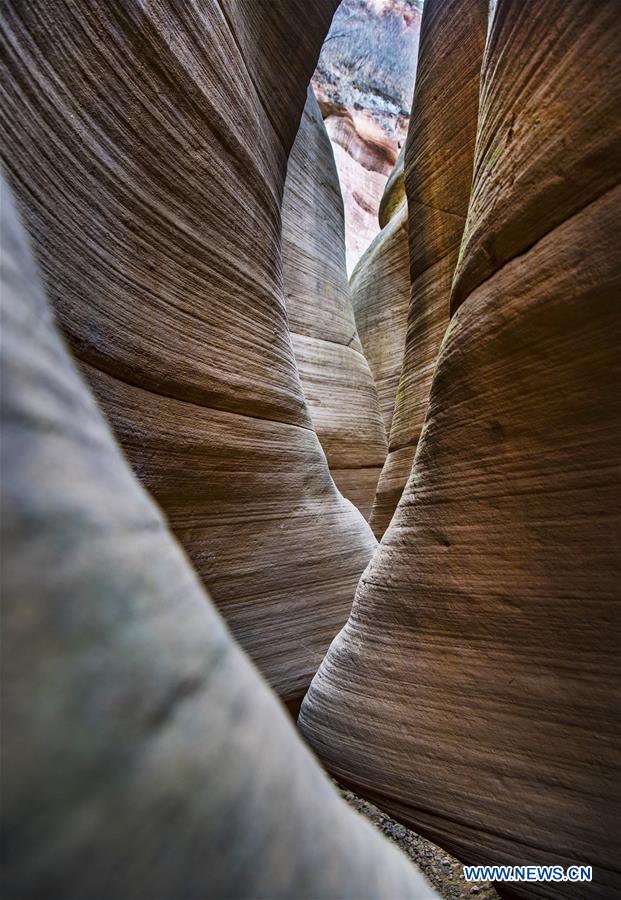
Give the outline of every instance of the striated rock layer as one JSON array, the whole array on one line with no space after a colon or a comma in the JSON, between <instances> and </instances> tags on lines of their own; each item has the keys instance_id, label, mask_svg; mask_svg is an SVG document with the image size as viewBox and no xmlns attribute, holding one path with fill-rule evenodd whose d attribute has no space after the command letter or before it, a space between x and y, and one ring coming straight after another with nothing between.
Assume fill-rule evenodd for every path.
<instances>
[{"instance_id":1,"label":"striated rock layer","mask_svg":"<svg viewBox=\"0 0 621 900\"><path fill-rule=\"evenodd\" d=\"M378 232L377 212L384 187L406 136L415 78L422 0L342 0L323 46L312 81L333 147L344 199L346 227L347 267L349 273Z\"/></svg>"},{"instance_id":2,"label":"striated rock layer","mask_svg":"<svg viewBox=\"0 0 621 900\"><path fill-rule=\"evenodd\" d=\"M284 699L301 696L336 630L347 616L358 578L376 544L364 520L336 491L305 405L289 333L283 296L280 250L280 206L288 153L295 136L318 51L336 5L335 0L266 2L230 0L200 4L80 4L36 0L4 4L2 14L3 76L1 96L3 152L59 321L137 474L157 500L234 633Z\"/></svg>"},{"instance_id":3,"label":"striated rock layer","mask_svg":"<svg viewBox=\"0 0 621 900\"><path fill-rule=\"evenodd\" d=\"M380 206L380 220L382 230L360 260L351 277L350 287L356 322L362 346L375 380L386 434L390 433L392 418L404 351L410 290L408 243L408 212L404 185L403 150L387 184Z\"/></svg>"},{"instance_id":4,"label":"striated rock layer","mask_svg":"<svg viewBox=\"0 0 621 900\"><path fill-rule=\"evenodd\" d=\"M1 339L2 391L2 718L3 813L1 835L3 896L18 898L205 900L209 898L375 898L386 895L424 900L436 893L399 852L346 806L295 732L289 716L233 640L152 501L135 478L57 332L6 186L2 181Z\"/></svg>"},{"instance_id":5,"label":"striated rock layer","mask_svg":"<svg viewBox=\"0 0 621 900\"><path fill-rule=\"evenodd\" d=\"M448 323L450 290L466 216L471 185L478 110L480 68L487 25L487 3L482 0L429 0L425 8L421 31L417 79L405 157L409 228L410 293L406 344L389 441L389 452L379 483L371 519L375 534L381 538L392 517L410 472L421 430L424 422L437 355Z\"/></svg>"},{"instance_id":6,"label":"striated rock layer","mask_svg":"<svg viewBox=\"0 0 621 900\"><path fill-rule=\"evenodd\" d=\"M437 363L426 422L411 476L395 517L360 584L349 623L333 643L301 709L301 728L333 773L464 860L490 863L571 865L579 861L593 865L593 883L511 884L516 896L613 898L621 888L617 834L621 815L619 747L619 529L621 517L619 360L621 267L621 79L618 66L621 23L616 2L498 1L483 66L480 116L472 196L453 296L454 313Z\"/></svg>"},{"instance_id":7,"label":"striated rock layer","mask_svg":"<svg viewBox=\"0 0 621 900\"><path fill-rule=\"evenodd\" d=\"M368 517L370 512L380 471L386 456L387 444L373 377L362 351L351 304L346 272L343 205L333 153L313 91L309 86L304 113L289 160L282 207L283 251L283 282L291 337L303 388L314 426L326 455L332 476L340 490Z\"/></svg>"}]
</instances>

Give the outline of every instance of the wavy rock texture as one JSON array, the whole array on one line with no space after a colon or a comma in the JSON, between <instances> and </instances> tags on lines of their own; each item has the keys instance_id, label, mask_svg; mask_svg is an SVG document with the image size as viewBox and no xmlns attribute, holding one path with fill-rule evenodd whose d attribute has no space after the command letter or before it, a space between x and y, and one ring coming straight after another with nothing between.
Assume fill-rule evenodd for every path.
<instances>
[{"instance_id":1,"label":"wavy rock texture","mask_svg":"<svg viewBox=\"0 0 621 900\"><path fill-rule=\"evenodd\" d=\"M368 518L380 472L387 453L387 443L379 408L376 388L357 333L346 274L343 203L332 149L313 90L310 86L300 127L289 160L282 207L283 249L283 279L287 313L293 346L304 392L314 426L326 455L332 476L340 489Z\"/></svg>"},{"instance_id":2,"label":"wavy rock texture","mask_svg":"<svg viewBox=\"0 0 621 900\"><path fill-rule=\"evenodd\" d=\"M402 151L394 171L387 184L380 206L380 221L383 229L364 254L354 270L350 283L352 302L362 346L375 380L385 431L389 435L404 351L410 290L407 205L405 194Z\"/></svg>"},{"instance_id":3,"label":"wavy rock texture","mask_svg":"<svg viewBox=\"0 0 621 900\"><path fill-rule=\"evenodd\" d=\"M302 695L331 638L347 616L358 578L376 545L365 521L336 491L306 408L289 335L282 289L280 249L280 205L288 153L296 132L318 50L336 5L334 0L267 2L231 0L193 4L53 4L34 1L3 6L3 39L5 66L2 93L4 154L59 320L136 472L155 497L236 636L285 699Z\"/></svg>"},{"instance_id":4,"label":"wavy rock texture","mask_svg":"<svg viewBox=\"0 0 621 900\"><path fill-rule=\"evenodd\" d=\"M621 25L616 2L513 2L499 0L484 62L475 176L452 319L438 360L427 419L410 480L392 524L362 580L348 624L331 647L302 708L302 729L332 771L464 860L512 863L592 863L594 884L511 884L512 896L613 898L621 886L616 829L620 816L618 648L620 644L618 527L621 516L619 367L620 215L620 164L621 82L617 59ZM498 233L508 237L494 254Z\"/></svg>"},{"instance_id":5,"label":"wavy rock texture","mask_svg":"<svg viewBox=\"0 0 621 900\"><path fill-rule=\"evenodd\" d=\"M379 482L371 519L375 534L380 538L391 520L410 472L420 434L425 418L436 359L449 319L449 303L452 279L459 252L471 188L478 107L480 68L487 24L487 3L481 0L429 0L425 9L421 30L418 72L405 160L409 223L410 294L406 344L389 441L389 453Z\"/></svg>"},{"instance_id":6,"label":"wavy rock texture","mask_svg":"<svg viewBox=\"0 0 621 900\"><path fill-rule=\"evenodd\" d=\"M385 185L406 136L415 78L422 0L342 0L321 52L313 83L332 143L344 199L346 227L347 266L349 273L378 232L377 211Z\"/></svg>"},{"instance_id":7,"label":"wavy rock texture","mask_svg":"<svg viewBox=\"0 0 621 900\"><path fill-rule=\"evenodd\" d=\"M388 896L426 899L436 893L397 850L347 807L296 734L289 717L227 631L154 503L137 482L57 332L3 181L2 189L2 587L3 621L2 686L3 754L2 879L4 896L100 900L156 897L162 900L221 898L374 898Z\"/></svg>"}]
</instances>

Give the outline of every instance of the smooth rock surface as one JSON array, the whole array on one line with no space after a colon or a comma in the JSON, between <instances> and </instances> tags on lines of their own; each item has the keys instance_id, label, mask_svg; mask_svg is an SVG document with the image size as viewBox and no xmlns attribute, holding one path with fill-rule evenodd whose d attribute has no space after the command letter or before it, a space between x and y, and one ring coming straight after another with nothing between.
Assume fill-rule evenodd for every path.
<instances>
[{"instance_id":1,"label":"smooth rock surface","mask_svg":"<svg viewBox=\"0 0 621 900\"><path fill-rule=\"evenodd\" d=\"M288 321L302 386L313 424L326 455L332 476L340 490L368 519L378 478L387 453L387 441L380 413L376 387L358 337L346 273L343 203L332 149L313 90L310 86L301 123L289 160L282 207L283 251L283 281Z\"/></svg>"},{"instance_id":2,"label":"smooth rock surface","mask_svg":"<svg viewBox=\"0 0 621 900\"><path fill-rule=\"evenodd\" d=\"M333 774L465 861L514 864L592 864L593 884L541 883L501 885L504 894L550 898L617 898L621 886L618 823L621 819L619 744L619 647L621 643L619 536L621 505L619 450L621 435L620 381L621 190L602 178L589 181L589 201L558 224L558 189L567 197L582 154L586 168L575 189L585 194L593 143L598 144L601 172L621 170L616 134L621 115L618 57L621 23L615 3L498 1L483 71L478 148L464 259L471 259L472 235L481 236L480 248L495 246L496 222L514 237L509 255L457 304L435 371L428 415L412 472L396 514L360 584L349 623L334 642L303 704L300 725ZM537 191L539 216L531 239L519 240L533 190ZM494 164L484 165L490 140L500 149ZM537 120L515 128L537 102Z\"/></svg>"},{"instance_id":3,"label":"smooth rock surface","mask_svg":"<svg viewBox=\"0 0 621 900\"><path fill-rule=\"evenodd\" d=\"M472 178L479 95L479 76L488 20L487 3L482 0L428 0L424 10L420 40L418 70L405 156L405 176L409 223L410 294L406 343L389 441L389 453L379 483L370 523L376 535L381 538L392 517L408 477L425 417L436 359L448 323L451 286L467 211Z\"/></svg>"},{"instance_id":4,"label":"smooth rock surface","mask_svg":"<svg viewBox=\"0 0 621 900\"><path fill-rule=\"evenodd\" d=\"M2 181L1 265L2 461L2 778L2 896L14 898L208 900L263 898L269 900L402 897L423 900L436 894L408 860L344 804L295 731L286 712L230 635L157 508L135 478L57 332L6 186Z\"/></svg>"},{"instance_id":5,"label":"smooth rock surface","mask_svg":"<svg viewBox=\"0 0 621 900\"><path fill-rule=\"evenodd\" d=\"M375 380L386 434L390 433L393 412L404 352L410 291L410 280L408 246L408 215L403 176L403 155L402 153L388 182L380 206L381 231L361 258L352 274L350 285L353 306L362 346Z\"/></svg>"},{"instance_id":6,"label":"smooth rock surface","mask_svg":"<svg viewBox=\"0 0 621 900\"><path fill-rule=\"evenodd\" d=\"M280 206L288 153L295 137L318 52L336 6L336 0L264 2L233 0L196 4L84 4L36 1L2 6L3 77L1 98L3 153L58 318L136 472L152 492L231 627L273 686L288 700L302 695L332 636L346 619L359 576L376 544L364 520L335 490L304 400L288 328L282 286Z\"/></svg>"}]
</instances>

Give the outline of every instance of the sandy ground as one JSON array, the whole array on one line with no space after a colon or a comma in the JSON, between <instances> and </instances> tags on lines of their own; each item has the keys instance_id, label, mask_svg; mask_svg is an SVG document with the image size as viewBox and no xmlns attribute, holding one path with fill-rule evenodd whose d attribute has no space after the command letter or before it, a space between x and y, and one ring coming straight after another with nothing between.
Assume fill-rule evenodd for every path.
<instances>
[{"instance_id":1,"label":"sandy ground","mask_svg":"<svg viewBox=\"0 0 621 900\"><path fill-rule=\"evenodd\" d=\"M400 824L372 804L339 786L342 795L352 807L365 816L378 828L393 841L416 863L439 894L447 900L498 900L498 895L489 882L465 883L462 874L462 864L444 850Z\"/></svg>"}]
</instances>

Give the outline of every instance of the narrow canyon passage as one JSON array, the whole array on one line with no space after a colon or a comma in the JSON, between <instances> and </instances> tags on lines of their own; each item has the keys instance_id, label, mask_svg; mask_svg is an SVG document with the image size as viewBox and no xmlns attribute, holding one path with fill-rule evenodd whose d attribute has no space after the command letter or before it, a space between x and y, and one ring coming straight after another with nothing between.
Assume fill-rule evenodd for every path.
<instances>
[{"instance_id":1,"label":"narrow canyon passage","mask_svg":"<svg viewBox=\"0 0 621 900\"><path fill-rule=\"evenodd\" d=\"M591 867L591 880L500 880L494 886L503 897L613 898L621 895L620 848L620 473L621 21L617 0L348 0L213 0L176 2L7 0L0 11L2 166L2 525L4 822L2 867L8 895L18 898L170 900L465 897L484 889L463 879L460 865ZM384 811L395 819L383 829L442 854L453 853L454 880L426 877L375 828ZM365 799L344 801L331 778ZM350 806L378 805L366 823Z\"/></svg>"}]
</instances>

